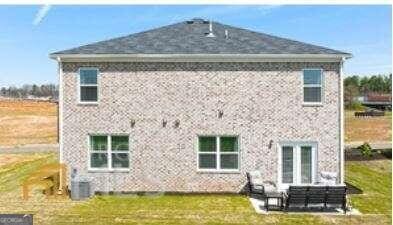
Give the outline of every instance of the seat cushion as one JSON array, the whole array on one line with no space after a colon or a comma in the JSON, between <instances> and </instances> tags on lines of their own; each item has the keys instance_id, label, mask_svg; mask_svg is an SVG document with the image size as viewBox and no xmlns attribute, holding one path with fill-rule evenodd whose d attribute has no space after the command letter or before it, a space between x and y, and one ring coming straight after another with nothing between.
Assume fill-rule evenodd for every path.
<instances>
[{"instance_id":1,"label":"seat cushion","mask_svg":"<svg viewBox=\"0 0 393 225\"><path fill-rule=\"evenodd\" d=\"M262 176L260 172L261 171L253 171L249 173L250 175L250 182L254 185L260 185L264 184L262 182Z\"/></svg>"},{"instance_id":2,"label":"seat cushion","mask_svg":"<svg viewBox=\"0 0 393 225\"><path fill-rule=\"evenodd\" d=\"M262 179L251 179L252 184L254 185L258 185L262 186L263 184L263 183Z\"/></svg>"}]
</instances>

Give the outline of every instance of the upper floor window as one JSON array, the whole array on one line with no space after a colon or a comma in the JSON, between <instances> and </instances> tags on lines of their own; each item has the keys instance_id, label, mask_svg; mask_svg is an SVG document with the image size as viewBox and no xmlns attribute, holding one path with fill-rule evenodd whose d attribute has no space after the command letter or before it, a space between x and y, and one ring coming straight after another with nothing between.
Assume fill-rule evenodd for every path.
<instances>
[{"instance_id":1,"label":"upper floor window","mask_svg":"<svg viewBox=\"0 0 393 225\"><path fill-rule=\"evenodd\" d=\"M83 103L96 102L98 101L98 84L97 80L98 76L98 69L94 68L80 68L79 71L79 84L80 86L79 101Z\"/></svg>"},{"instance_id":2,"label":"upper floor window","mask_svg":"<svg viewBox=\"0 0 393 225\"><path fill-rule=\"evenodd\" d=\"M199 145L198 154L198 170L211 170L216 171L235 170L239 170L239 159L238 138L235 136L200 136L198 141Z\"/></svg>"},{"instance_id":3,"label":"upper floor window","mask_svg":"<svg viewBox=\"0 0 393 225\"><path fill-rule=\"evenodd\" d=\"M322 69L304 69L303 72L303 101L306 103L322 103L322 91L323 93L322 82L323 78L322 77Z\"/></svg>"}]
</instances>

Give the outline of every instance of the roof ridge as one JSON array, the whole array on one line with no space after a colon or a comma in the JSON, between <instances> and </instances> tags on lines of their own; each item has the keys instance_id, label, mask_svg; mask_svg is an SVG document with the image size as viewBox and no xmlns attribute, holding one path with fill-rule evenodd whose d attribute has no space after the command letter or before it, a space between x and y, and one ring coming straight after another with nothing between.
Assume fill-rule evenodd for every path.
<instances>
[{"instance_id":1,"label":"roof ridge","mask_svg":"<svg viewBox=\"0 0 393 225\"><path fill-rule=\"evenodd\" d=\"M130 34L82 45L67 50L54 52L50 55L73 54L349 54L344 52L317 45L299 41L249 29L221 23L217 21L210 20L213 26L213 32L217 34L214 38L206 38L206 32L208 29L208 23L190 23L186 20L157 27L135 33ZM222 33L222 29L229 30L229 38ZM201 18L200 20L209 21Z\"/></svg>"}]
</instances>

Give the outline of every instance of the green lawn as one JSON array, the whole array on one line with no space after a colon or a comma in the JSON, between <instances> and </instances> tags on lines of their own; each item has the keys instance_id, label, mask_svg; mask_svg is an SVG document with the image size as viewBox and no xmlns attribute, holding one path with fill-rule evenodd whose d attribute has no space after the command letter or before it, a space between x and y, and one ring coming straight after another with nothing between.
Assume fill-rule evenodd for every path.
<instances>
[{"instance_id":1,"label":"green lawn","mask_svg":"<svg viewBox=\"0 0 393 225\"><path fill-rule=\"evenodd\" d=\"M239 195L175 195L153 196L135 196L131 195L117 196L97 196L87 201L71 201L67 199L47 199L40 193L35 193L30 201L24 203L20 198L20 190L18 184L28 172L33 170L43 163L55 159L54 154L27 163L11 164L0 168L0 180L4 181L0 187L0 213L34 213L35 224L141 224L255 224L308 224L312 225L333 224L368 224L372 225L383 224L391 224L391 160L383 160L368 162L347 162L346 169L347 181L363 190L364 194L351 196L353 205L362 212L363 216L339 216L296 214L280 214L260 215L255 213L247 197ZM9 177L15 177L14 181Z\"/></svg>"},{"instance_id":2,"label":"green lawn","mask_svg":"<svg viewBox=\"0 0 393 225\"><path fill-rule=\"evenodd\" d=\"M12 160L12 158L18 158L17 162L1 167L0 168L0 193L7 192L14 189L19 186L21 181L33 171L43 165L49 163L56 161L56 155L54 154L41 153L29 154L24 154L0 154L0 161Z\"/></svg>"},{"instance_id":3,"label":"green lawn","mask_svg":"<svg viewBox=\"0 0 393 225\"><path fill-rule=\"evenodd\" d=\"M391 215L392 203L392 187L391 160L377 160L373 161L363 162L346 162L346 181L360 188L364 191L364 195L355 195L350 198L355 208L360 209L362 213L369 214L380 214Z\"/></svg>"},{"instance_id":4,"label":"green lawn","mask_svg":"<svg viewBox=\"0 0 393 225\"><path fill-rule=\"evenodd\" d=\"M190 195L160 196L151 197L145 196L98 196L87 202L71 209L63 215L56 217L54 224L66 224L71 222L95 224L106 224L110 223L121 224L299 224L391 224L391 160L380 160L371 162L348 162L346 167L347 171L347 181L363 190L364 194L350 196L355 207L365 214L361 216L320 216L284 214L268 215L259 215L255 213L246 197L237 195Z\"/></svg>"}]
</instances>

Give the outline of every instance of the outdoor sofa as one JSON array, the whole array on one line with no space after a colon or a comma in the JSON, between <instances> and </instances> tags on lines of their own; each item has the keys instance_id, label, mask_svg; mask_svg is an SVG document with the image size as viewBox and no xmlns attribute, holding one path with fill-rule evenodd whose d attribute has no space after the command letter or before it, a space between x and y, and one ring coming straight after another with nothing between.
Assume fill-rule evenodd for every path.
<instances>
[{"instance_id":1,"label":"outdoor sofa","mask_svg":"<svg viewBox=\"0 0 393 225\"><path fill-rule=\"evenodd\" d=\"M315 208L315 206L322 206L322 208L326 210L329 207L339 206L345 214L347 209L346 206L346 196L347 190L346 186L316 186L290 186L287 193L285 197L285 209L287 210L291 207L295 206L300 207L307 209Z\"/></svg>"}]
</instances>

